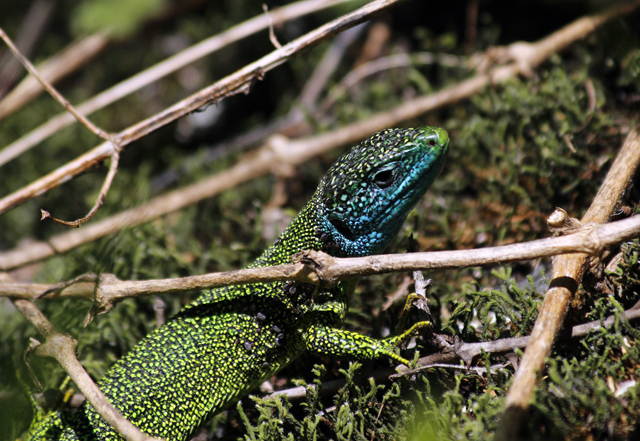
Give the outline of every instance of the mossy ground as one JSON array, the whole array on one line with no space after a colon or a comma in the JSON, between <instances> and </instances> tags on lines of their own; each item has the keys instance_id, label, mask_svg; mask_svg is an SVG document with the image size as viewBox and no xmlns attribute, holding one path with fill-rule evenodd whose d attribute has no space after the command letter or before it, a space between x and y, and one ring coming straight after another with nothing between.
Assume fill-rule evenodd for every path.
<instances>
[{"instance_id":1,"label":"mossy ground","mask_svg":"<svg viewBox=\"0 0 640 441\"><path fill-rule=\"evenodd\" d=\"M511 243L549 236L544 219L558 205L577 218L586 211L622 143L629 126L637 120L640 100L637 15L615 22L542 65L531 78L518 78L488 89L468 100L404 123L408 125L443 125L453 139L449 160L438 180L408 219L389 252L405 252L411 233L422 250L463 249ZM495 430L514 371L509 365L482 377L462 369L437 369L390 383L372 384L367 373L390 364L386 359L364 365L331 362L304 355L273 379L278 390L303 382L320 386L323 381L347 377L348 385L335 396L322 397L312 388L303 402L244 398L238 408L221 413L203 428L202 439L406 439L411 440L484 439ZM523 434L528 439L636 439L639 413L638 386L640 333L620 315L638 300L640 245L633 243L622 246L622 264L579 293L570 317L571 325L618 316L614 328L595 330L578 341L559 340L541 376ZM250 262L268 245L271 227L261 214L271 195L274 178L265 176L182 211L94 242L16 275L36 282L55 283L90 271L112 273L122 279L166 278L239 268ZM230 98L222 106L222 117L209 128L181 138L175 123L127 147L115 183L97 220L141 203L157 195L156 178L168 169L179 170L186 157L207 154L207 149L221 140L285 114L330 44L326 42L270 74L247 96ZM503 267L431 272L430 297L437 330L470 342L529 335L547 282L548 259ZM79 74L61 83L60 90L76 103L164 57L161 44L176 35L192 43L261 12L260 1L228 2L206 5L170 20L156 22L139 29L136 38L125 38ZM58 329L77 337L79 359L96 379L155 325L154 298L126 300L83 330L82 323L89 304L75 301L42 301L37 304ZM318 131L327 131L469 77L473 73L460 67L417 66L383 72L353 88L332 109L329 120L311 121ZM466 56L470 50L464 39L465 1L446 6L409 2L379 19L393 31L382 52L429 51ZM510 2L482 3L474 51L522 39L535 40L591 10L589 2L519 2L518 14ZM102 166L0 217L0 249L11 249L27 238L42 239L63 231L61 226L37 221L40 206L65 219L81 217L92 204L106 171ZM35 332L5 300L0 302L0 439L14 439L28 424L31 412L15 378L19 370L26 377L22 353ZM97 141L83 129L69 128L1 169L0 194L8 194L93 146ZM402 301L385 311L381 306L407 275L397 274L360 280L345 327L379 337L395 326ZM177 75L96 114L92 120L109 130L120 129L187 94ZM263 34L240 43L198 64L203 86L272 50ZM341 149L301 165L287 181L283 217L299 211ZM0 144L4 146L59 111L49 97L43 97L0 123ZM65 3L57 13L36 60L60 50L68 41L73 9ZM180 175L174 186L183 186L225 169L241 157L234 152ZM54 362L31 357L31 364L45 388L56 389L65 375ZM284 27L278 35L287 41L335 15L327 12ZM13 34L23 11L14 4L0 24ZM169 317L194 296L162 296ZM363 44L361 40L347 57L329 87L350 70ZM486 355L474 363L486 367L506 363L505 357ZM622 204L636 206L637 188L631 185ZM420 338L406 356L429 353Z\"/></svg>"}]
</instances>

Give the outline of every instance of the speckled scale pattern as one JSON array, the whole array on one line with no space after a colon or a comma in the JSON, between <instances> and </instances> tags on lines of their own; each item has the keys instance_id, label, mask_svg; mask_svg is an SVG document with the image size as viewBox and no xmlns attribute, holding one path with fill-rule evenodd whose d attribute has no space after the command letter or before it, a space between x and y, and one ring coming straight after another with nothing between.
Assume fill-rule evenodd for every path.
<instances>
[{"instance_id":1,"label":"speckled scale pattern","mask_svg":"<svg viewBox=\"0 0 640 441\"><path fill-rule=\"evenodd\" d=\"M171 440L188 440L201 423L274 374L306 349L326 358L364 360L385 356L407 363L392 351L426 323L419 324L401 335L381 340L339 329L348 309L348 302L355 283L341 282L336 288L318 291L315 286L296 282L260 283L216 289L204 294L161 327L148 335L126 356L117 362L98 384L109 400L131 421L148 434ZM435 128L389 129L378 133L354 148L332 166L310 201L276 241L251 266L266 266L290 262L291 256L305 249L322 250L336 256L358 256L380 252L395 236L404 219L440 171L448 146L448 136L444 130ZM123 440L86 401L74 415L56 411L35 429L33 439L70 440ZM393 177L392 186L384 178Z\"/></svg>"},{"instance_id":2,"label":"speckled scale pattern","mask_svg":"<svg viewBox=\"0 0 640 441\"><path fill-rule=\"evenodd\" d=\"M318 219L322 230L333 239L323 250L337 256L363 256L377 253L384 249L395 236L405 218L437 176L444 162L448 145L448 135L444 130L436 128L419 128L415 129L389 129L377 133L340 158L330 169L318 188L322 202L319 206L320 213ZM374 184L380 172L390 173L396 180L395 185L383 188Z\"/></svg>"}]
</instances>

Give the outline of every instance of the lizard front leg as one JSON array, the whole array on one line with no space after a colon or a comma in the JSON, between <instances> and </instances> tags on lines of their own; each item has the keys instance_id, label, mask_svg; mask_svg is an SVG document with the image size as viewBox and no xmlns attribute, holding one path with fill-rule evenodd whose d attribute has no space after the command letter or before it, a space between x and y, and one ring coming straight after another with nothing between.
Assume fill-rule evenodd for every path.
<instances>
[{"instance_id":1,"label":"lizard front leg","mask_svg":"<svg viewBox=\"0 0 640 441\"><path fill-rule=\"evenodd\" d=\"M425 321L414 324L410 329L399 335L380 340L353 332L327 326L323 324L312 324L306 331L304 337L306 349L317 355L329 358L337 359L369 360L386 356L409 367L410 362L393 351L399 346L418 333L420 329L430 326L431 322Z\"/></svg>"}]
</instances>

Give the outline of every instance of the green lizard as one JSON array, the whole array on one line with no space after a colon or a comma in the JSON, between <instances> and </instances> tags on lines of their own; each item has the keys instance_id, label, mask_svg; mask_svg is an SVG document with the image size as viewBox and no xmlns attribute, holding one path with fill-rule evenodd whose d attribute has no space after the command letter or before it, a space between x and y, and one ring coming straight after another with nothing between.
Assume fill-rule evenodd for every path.
<instances>
[{"instance_id":1,"label":"green lizard","mask_svg":"<svg viewBox=\"0 0 640 441\"><path fill-rule=\"evenodd\" d=\"M127 355L115 364L98 384L112 404L129 420L147 434L171 440L187 440L202 422L280 370L305 350L333 359L366 360L386 356L406 365L408 361L394 353L394 349L429 323L421 321L404 333L381 340L339 329L348 309L348 302L355 283L346 281L334 288L318 290L312 285L296 282L257 283L211 290L146 337ZM276 241L251 266L256 267L288 263L293 255L303 250L322 250L334 256L363 256L381 252L397 234L405 218L440 172L444 162L449 142L448 134L440 128L427 127L415 129L390 129L379 132L344 155L332 166L309 202ZM54 412L31 431L33 440L123 440L86 401L76 413Z\"/></svg>"}]
</instances>

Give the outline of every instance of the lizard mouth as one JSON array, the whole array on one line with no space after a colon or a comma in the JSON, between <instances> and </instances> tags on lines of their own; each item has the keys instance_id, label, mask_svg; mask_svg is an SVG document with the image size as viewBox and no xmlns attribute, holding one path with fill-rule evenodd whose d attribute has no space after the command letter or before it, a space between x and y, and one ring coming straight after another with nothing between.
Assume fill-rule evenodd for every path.
<instances>
[{"instance_id":1,"label":"lizard mouth","mask_svg":"<svg viewBox=\"0 0 640 441\"><path fill-rule=\"evenodd\" d=\"M337 219L331 219L330 222L338 232L340 234L346 239L350 241L354 241L355 237L353 233L345 223L345 222L340 219L335 218Z\"/></svg>"}]
</instances>

